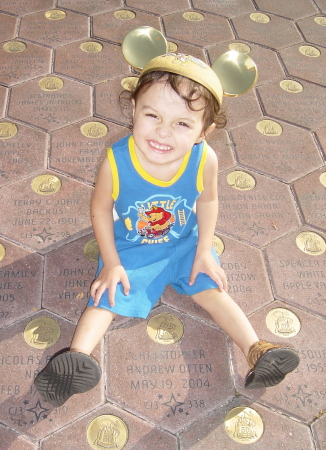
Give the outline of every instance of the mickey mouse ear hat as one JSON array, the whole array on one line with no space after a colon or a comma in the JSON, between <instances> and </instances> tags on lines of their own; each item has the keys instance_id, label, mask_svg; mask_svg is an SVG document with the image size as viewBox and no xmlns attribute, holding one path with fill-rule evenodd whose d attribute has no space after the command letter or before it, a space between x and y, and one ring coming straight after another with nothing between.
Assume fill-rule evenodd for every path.
<instances>
[{"instance_id":1,"label":"mickey mouse ear hat","mask_svg":"<svg viewBox=\"0 0 326 450\"><path fill-rule=\"evenodd\" d=\"M252 89L256 82L258 74L256 65L248 55L234 51L226 52L216 59L211 67L202 61L190 55L186 55L178 53L167 53L168 45L164 36L157 30L151 27L144 26L135 29L128 33L125 38L122 45L122 51L125 58L130 65L141 71L140 78L145 74L154 71L165 71L181 75L197 82L207 88L213 95L219 104L222 104L223 95L234 97L245 93Z\"/></svg>"}]
</instances>

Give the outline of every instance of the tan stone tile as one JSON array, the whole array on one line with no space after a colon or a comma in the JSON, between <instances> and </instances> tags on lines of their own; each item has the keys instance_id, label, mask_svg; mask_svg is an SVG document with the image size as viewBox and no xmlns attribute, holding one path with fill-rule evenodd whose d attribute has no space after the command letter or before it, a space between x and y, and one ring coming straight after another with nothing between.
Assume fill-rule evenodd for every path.
<instances>
[{"instance_id":1,"label":"tan stone tile","mask_svg":"<svg viewBox=\"0 0 326 450\"><path fill-rule=\"evenodd\" d=\"M247 13L255 12L255 8L250 0L234 0L236 1L223 0L216 2L213 0L193 0L193 7L199 10L217 14L217 15L224 16L230 18Z\"/></svg>"},{"instance_id":2,"label":"tan stone tile","mask_svg":"<svg viewBox=\"0 0 326 450\"><path fill-rule=\"evenodd\" d=\"M317 13L316 12L316 8L311 0L307 0L298 4L297 0L289 0L286 2L275 2L272 0L256 0L256 4L261 11L268 12L296 20L297 19Z\"/></svg>"},{"instance_id":3,"label":"tan stone tile","mask_svg":"<svg viewBox=\"0 0 326 450\"><path fill-rule=\"evenodd\" d=\"M55 0L34 0L32 3L28 0L3 0L1 3L1 9L10 13L17 14L18 11L21 16L39 11L51 9L55 6Z\"/></svg>"},{"instance_id":4,"label":"tan stone tile","mask_svg":"<svg viewBox=\"0 0 326 450\"><path fill-rule=\"evenodd\" d=\"M18 21L17 18L7 14L1 13L0 14L0 18L2 26L1 25L0 32L0 41L4 41L14 39L16 35L18 25Z\"/></svg>"},{"instance_id":5,"label":"tan stone tile","mask_svg":"<svg viewBox=\"0 0 326 450\"><path fill-rule=\"evenodd\" d=\"M117 8L122 7L122 0L109 0L111 1L103 0L58 0L58 7L66 8L71 10L78 11L91 16L108 11L113 10Z\"/></svg>"},{"instance_id":6,"label":"tan stone tile","mask_svg":"<svg viewBox=\"0 0 326 450\"><path fill-rule=\"evenodd\" d=\"M1 441L1 445L7 450L37 450L38 444L30 442L24 437L15 432L10 429L0 425Z\"/></svg>"}]
</instances>

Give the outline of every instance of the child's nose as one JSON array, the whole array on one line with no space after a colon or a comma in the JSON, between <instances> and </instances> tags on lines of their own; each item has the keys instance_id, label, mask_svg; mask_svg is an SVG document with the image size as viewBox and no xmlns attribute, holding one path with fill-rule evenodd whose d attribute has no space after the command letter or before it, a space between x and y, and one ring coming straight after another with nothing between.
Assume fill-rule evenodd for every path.
<instances>
[{"instance_id":1,"label":"child's nose","mask_svg":"<svg viewBox=\"0 0 326 450\"><path fill-rule=\"evenodd\" d=\"M160 123L157 127L156 131L157 133L161 138L168 137L171 135L171 129L169 125L168 124Z\"/></svg>"}]
</instances>

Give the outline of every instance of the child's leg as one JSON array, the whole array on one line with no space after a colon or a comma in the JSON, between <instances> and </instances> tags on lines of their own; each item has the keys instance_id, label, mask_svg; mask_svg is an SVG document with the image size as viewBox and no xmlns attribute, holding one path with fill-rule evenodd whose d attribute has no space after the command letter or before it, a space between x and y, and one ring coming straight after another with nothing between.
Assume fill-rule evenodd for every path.
<instances>
[{"instance_id":1,"label":"child's leg","mask_svg":"<svg viewBox=\"0 0 326 450\"><path fill-rule=\"evenodd\" d=\"M286 374L294 370L299 365L299 358L296 352L289 348L271 344L264 341L259 341L257 336L249 321L243 312L233 300L226 291L221 292L216 289L211 289L196 294L192 296L194 301L211 315L213 319L220 328L227 333L230 337L240 348L246 357L251 369L246 377L245 384L245 388L261 388L275 385L282 381Z\"/></svg>"}]
</instances>

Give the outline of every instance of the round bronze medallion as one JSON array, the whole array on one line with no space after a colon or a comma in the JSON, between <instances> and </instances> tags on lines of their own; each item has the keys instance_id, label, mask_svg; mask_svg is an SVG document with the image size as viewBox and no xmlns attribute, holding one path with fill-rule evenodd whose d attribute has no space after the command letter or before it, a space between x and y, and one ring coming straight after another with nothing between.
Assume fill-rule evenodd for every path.
<instances>
[{"instance_id":1,"label":"round bronze medallion","mask_svg":"<svg viewBox=\"0 0 326 450\"><path fill-rule=\"evenodd\" d=\"M6 252L5 246L4 245L0 243L0 261L2 261L4 259Z\"/></svg>"},{"instance_id":2,"label":"round bronze medallion","mask_svg":"<svg viewBox=\"0 0 326 450\"><path fill-rule=\"evenodd\" d=\"M128 441L128 427L124 421L115 415L101 415L92 420L87 429L87 439L90 446L96 450L111 449L118 450L122 449Z\"/></svg>"},{"instance_id":3,"label":"round bronze medallion","mask_svg":"<svg viewBox=\"0 0 326 450\"><path fill-rule=\"evenodd\" d=\"M204 20L204 18L203 14L197 12L192 11L188 12L185 12L182 17L188 21L200 21Z\"/></svg>"},{"instance_id":4,"label":"round bronze medallion","mask_svg":"<svg viewBox=\"0 0 326 450\"><path fill-rule=\"evenodd\" d=\"M326 187L326 172L325 172L321 174L319 178L321 184L325 187Z\"/></svg>"},{"instance_id":5,"label":"round bronze medallion","mask_svg":"<svg viewBox=\"0 0 326 450\"><path fill-rule=\"evenodd\" d=\"M135 89L139 79L138 77L127 77L123 79L122 78L121 85L124 89L128 91L132 91Z\"/></svg>"},{"instance_id":6,"label":"round bronze medallion","mask_svg":"<svg viewBox=\"0 0 326 450\"><path fill-rule=\"evenodd\" d=\"M165 345L169 344L173 344L179 341L182 337L184 333L184 328L183 324L180 319L176 316L172 314L166 313L162 313L154 316L148 321L147 326L147 332L150 338L155 342Z\"/></svg>"},{"instance_id":7,"label":"round bronze medallion","mask_svg":"<svg viewBox=\"0 0 326 450\"><path fill-rule=\"evenodd\" d=\"M93 262L97 262L98 261L99 253L99 247L96 239L91 239L85 244L83 250L84 254L87 258L88 259Z\"/></svg>"},{"instance_id":8,"label":"round bronze medallion","mask_svg":"<svg viewBox=\"0 0 326 450\"><path fill-rule=\"evenodd\" d=\"M227 413L224 422L224 426L227 433L230 438L239 443L244 444L251 444L258 441L263 434L264 430L264 426L263 421L261 417L254 409L247 407L235 407Z\"/></svg>"},{"instance_id":9,"label":"round bronze medallion","mask_svg":"<svg viewBox=\"0 0 326 450\"><path fill-rule=\"evenodd\" d=\"M272 120L267 119L264 119L257 123L256 128L260 133L266 136L271 137L277 137L281 135L283 131L283 129L281 125L277 122Z\"/></svg>"},{"instance_id":10,"label":"round bronze medallion","mask_svg":"<svg viewBox=\"0 0 326 450\"><path fill-rule=\"evenodd\" d=\"M320 17L315 17L314 20L317 24L322 26L326 26L326 17L324 16L318 16Z\"/></svg>"},{"instance_id":11,"label":"round bronze medallion","mask_svg":"<svg viewBox=\"0 0 326 450\"><path fill-rule=\"evenodd\" d=\"M173 43L175 42L167 41L168 47L168 52L171 53L169 52L173 53L177 52L178 48L177 44Z\"/></svg>"},{"instance_id":12,"label":"round bronze medallion","mask_svg":"<svg viewBox=\"0 0 326 450\"><path fill-rule=\"evenodd\" d=\"M214 235L213 238L213 242L212 242L214 249L218 256L220 256L224 251L225 247L223 241L218 236Z\"/></svg>"},{"instance_id":13,"label":"round bronze medallion","mask_svg":"<svg viewBox=\"0 0 326 450\"><path fill-rule=\"evenodd\" d=\"M233 50L241 53L248 54L249 54L251 50L250 46L244 43L240 42L229 43L229 50Z\"/></svg>"},{"instance_id":14,"label":"round bronze medallion","mask_svg":"<svg viewBox=\"0 0 326 450\"><path fill-rule=\"evenodd\" d=\"M324 239L318 234L314 232L301 232L296 238L296 244L299 249L303 252L307 254L315 256L322 255L326 250L326 244Z\"/></svg>"},{"instance_id":15,"label":"round bronze medallion","mask_svg":"<svg viewBox=\"0 0 326 450\"><path fill-rule=\"evenodd\" d=\"M20 41L12 41L4 44L3 47L4 51L8 52L9 53L18 53L23 52L26 48L27 47L26 44Z\"/></svg>"},{"instance_id":16,"label":"round bronze medallion","mask_svg":"<svg viewBox=\"0 0 326 450\"><path fill-rule=\"evenodd\" d=\"M275 308L268 312L266 319L266 326L274 335L285 338L290 338L296 336L299 332L301 328L301 323L299 319L296 314L289 310L284 308Z\"/></svg>"},{"instance_id":17,"label":"round bronze medallion","mask_svg":"<svg viewBox=\"0 0 326 450\"><path fill-rule=\"evenodd\" d=\"M235 171L230 173L227 177L227 181L229 185L235 189L244 191L245 190L250 190L254 188L256 184L255 180L252 176L245 172L241 171Z\"/></svg>"},{"instance_id":18,"label":"round bronze medallion","mask_svg":"<svg viewBox=\"0 0 326 450\"><path fill-rule=\"evenodd\" d=\"M307 45L304 45L299 48L300 53L308 57L319 57L320 55L321 54L319 49L315 47Z\"/></svg>"},{"instance_id":19,"label":"round bronze medallion","mask_svg":"<svg viewBox=\"0 0 326 450\"><path fill-rule=\"evenodd\" d=\"M50 10L45 13L45 17L49 20L61 20L66 18L66 12L61 10Z\"/></svg>"},{"instance_id":20,"label":"round bronze medallion","mask_svg":"<svg viewBox=\"0 0 326 450\"><path fill-rule=\"evenodd\" d=\"M31 185L33 191L38 194L43 195L50 195L54 194L60 190L61 188L61 182L59 178L55 176L47 174L43 174L45 175L40 175L33 179Z\"/></svg>"},{"instance_id":21,"label":"round bronze medallion","mask_svg":"<svg viewBox=\"0 0 326 450\"><path fill-rule=\"evenodd\" d=\"M89 138L100 138L106 136L108 132L108 128L103 123L99 122L88 122L80 126L81 133L86 137Z\"/></svg>"},{"instance_id":22,"label":"round bronze medallion","mask_svg":"<svg viewBox=\"0 0 326 450\"><path fill-rule=\"evenodd\" d=\"M101 44L97 42L86 42L80 45L80 49L84 52L89 53L97 53L101 52L103 48L102 44Z\"/></svg>"},{"instance_id":23,"label":"round bronze medallion","mask_svg":"<svg viewBox=\"0 0 326 450\"><path fill-rule=\"evenodd\" d=\"M0 140L3 139L9 139L13 137L17 134L18 130L16 125L12 123L8 122L0 122Z\"/></svg>"},{"instance_id":24,"label":"round bronze medallion","mask_svg":"<svg viewBox=\"0 0 326 450\"><path fill-rule=\"evenodd\" d=\"M47 91L55 91L60 90L63 86L63 82L60 78L56 77L49 76L44 78L39 81L39 85L42 90Z\"/></svg>"},{"instance_id":25,"label":"round bronze medallion","mask_svg":"<svg viewBox=\"0 0 326 450\"><path fill-rule=\"evenodd\" d=\"M114 14L115 17L120 20L131 20L135 18L136 16L136 15L133 11L127 10L119 10L121 11L116 11Z\"/></svg>"},{"instance_id":26,"label":"round bronze medallion","mask_svg":"<svg viewBox=\"0 0 326 450\"><path fill-rule=\"evenodd\" d=\"M261 13L253 13L250 15L250 19L258 23L264 24L269 23L271 19L270 18L268 15Z\"/></svg>"},{"instance_id":27,"label":"round bronze medallion","mask_svg":"<svg viewBox=\"0 0 326 450\"><path fill-rule=\"evenodd\" d=\"M303 91L303 87L299 82L292 80L282 80L280 83L280 87L285 91L291 93L295 93L293 94L299 93Z\"/></svg>"},{"instance_id":28,"label":"round bronze medallion","mask_svg":"<svg viewBox=\"0 0 326 450\"><path fill-rule=\"evenodd\" d=\"M31 347L39 349L43 349L48 348L52 346L59 340L61 331L58 323L54 320L48 317L38 317L27 324L24 331L24 338L27 344Z\"/></svg>"}]
</instances>

